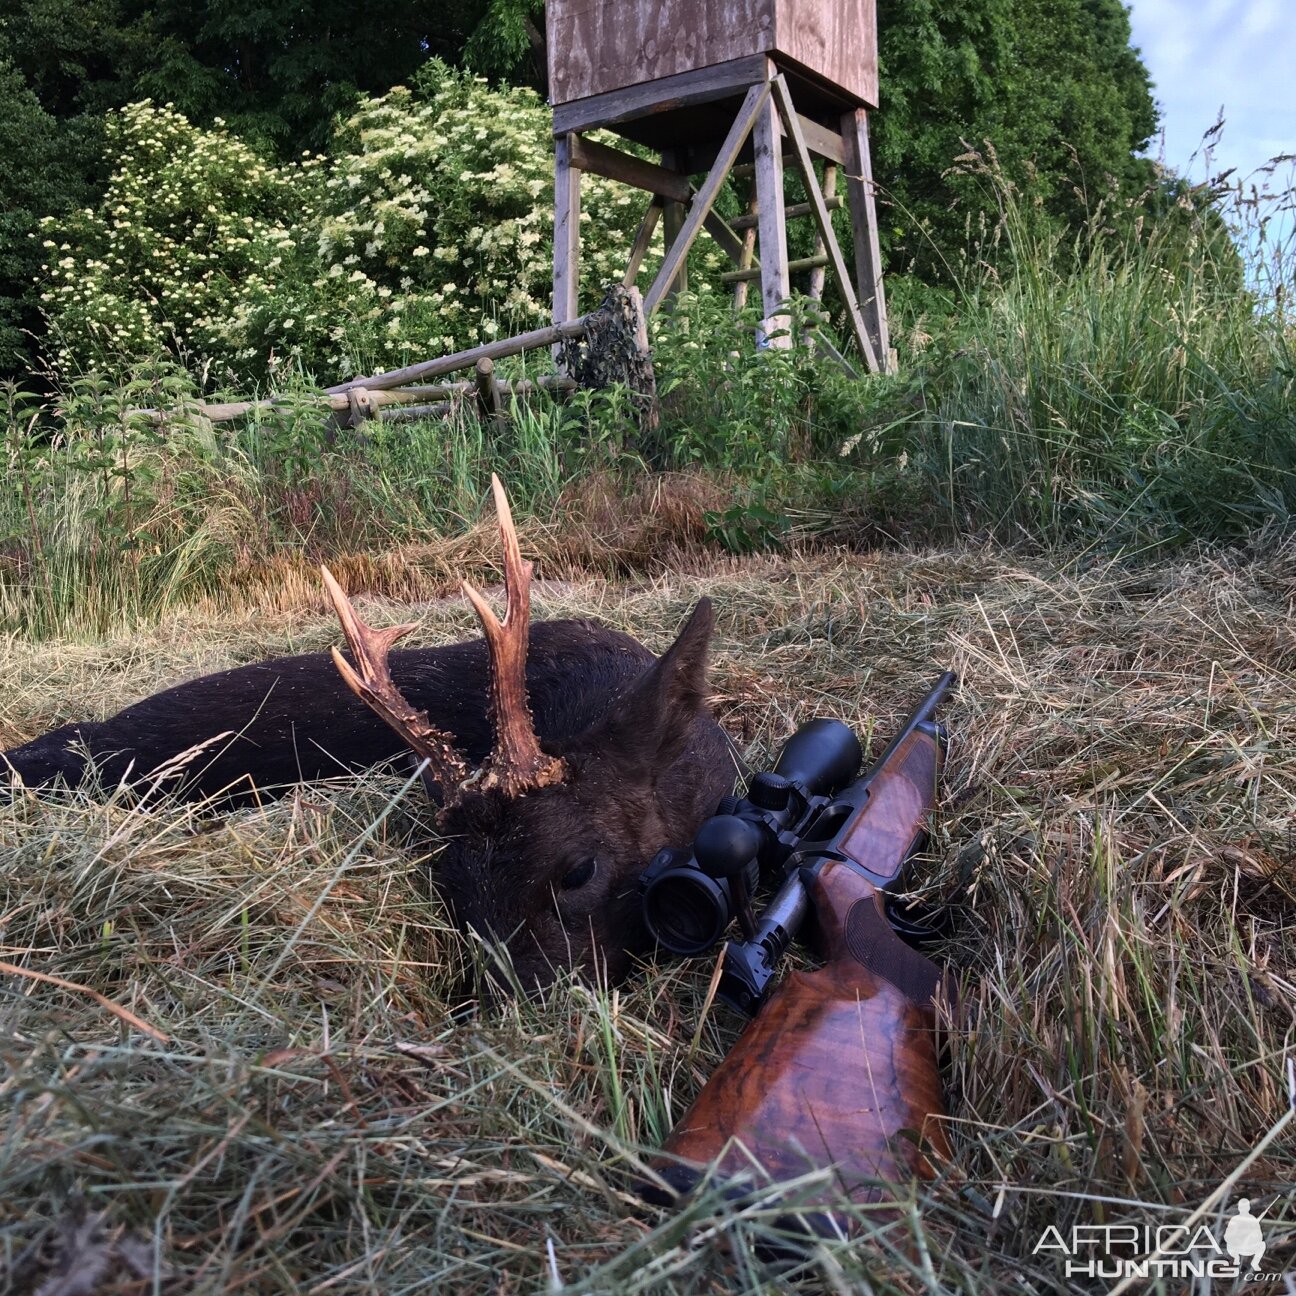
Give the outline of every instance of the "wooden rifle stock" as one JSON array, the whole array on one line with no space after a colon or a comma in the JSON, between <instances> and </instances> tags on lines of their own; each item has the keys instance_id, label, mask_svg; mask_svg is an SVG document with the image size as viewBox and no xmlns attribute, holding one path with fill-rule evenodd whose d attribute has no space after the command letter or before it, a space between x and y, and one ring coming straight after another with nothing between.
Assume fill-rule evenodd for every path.
<instances>
[{"instance_id":1,"label":"wooden rifle stock","mask_svg":"<svg viewBox=\"0 0 1296 1296\"><path fill-rule=\"evenodd\" d=\"M921 833L934 796L941 751L934 735L922 726L908 734L870 784L869 796L837 839L848 860L824 859L806 868L818 952L825 964L813 972L791 971L756 1015L670 1136L653 1168L677 1192L689 1191L712 1164L719 1180L736 1188L794 1179L812 1170L833 1169L832 1181L795 1200L816 1208L889 1200L915 1176L930 1178L949 1155L934 1038L934 996L945 986L942 971L896 936L883 910L883 895L871 877L894 878Z\"/></svg>"}]
</instances>

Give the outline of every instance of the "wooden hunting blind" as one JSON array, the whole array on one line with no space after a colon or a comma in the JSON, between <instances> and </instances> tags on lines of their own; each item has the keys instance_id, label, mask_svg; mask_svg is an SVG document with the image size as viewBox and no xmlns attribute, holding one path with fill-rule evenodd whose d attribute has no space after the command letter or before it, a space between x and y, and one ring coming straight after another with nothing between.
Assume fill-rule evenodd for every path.
<instances>
[{"instance_id":1,"label":"wooden hunting blind","mask_svg":"<svg viewBox=\"0 0 1296 1296\"><path fill-rule=\"evenodd\" d=\"M704 229L735 263L723 276L741 307L752 282L761 284L763 345L785 347L792 343L785 308L793 274L807 273L809 297L821 297L828 268L835 273L858 350L869 370L891 369L868 141L868 112L878 101L875 0L547 0L548 52L555 142L554 325L334 385L325 394L331 417L348 425L451 414L469 400L491 425L504 419L507 401L617 383L631 388L643 427L653 427L658 409L645 319L685 284L686 255ZM650 195L621 284L610 285L599 307L579 314L580 178L586 170L637 187ZM494 363L542 347L555 348L560 375L500 382ZM855 272L851 275L830 223L840 177L852 226ZM811 216L818 232L814 255L789 262L785 222ZM749 184L746 213L726 222L714 206L731 174ZM665 233L666 256L652 284L641 297L636 280L659 222ZM657 163L585 137L604 127L659 154ZM203 412L212 421L240 418L277 400L207 405ZM808 201L787 205L784 197L784 161L801 173ZM850 370L821 330L809 340ZM472 381L444 381L453 373L472 368Z\"/></svg>"},{"instance_id":2,"label":"wooden hunting blind","mask_svg":"<svg viewBox=\"0 0 1296 1296\"><path fill-rule=\"evenodd\" d=\"M651 195L622 283L633 287L659 220L664 228L667 255L643 302L649 315L685 283L685 257L705 228L735 264L723 277L741 306L751 282L761 283L764 345L791 345L784 307L794 273L809 272L808 294L820 298L828 268L837 276L856 344L868 368L891 368L869 150L867 113L878 101L875 0L549 0L546 4L550 91L555 141L555 199L554 319L558 325L578 317L580 177L585 170L638 187ZM815 254L795 262L787 258L786 221L810 216L818 227ZM750 181L746 214L724 221L713 205L730 175ZM831 226L831 211L840 206L839 173L853 229L855 275L850 274ZM595 128L609 129L658 153L658 164L585 138ZM809 200L789 206L784 200L784 162L797 168Z\"/></svg>"}]
</instances>

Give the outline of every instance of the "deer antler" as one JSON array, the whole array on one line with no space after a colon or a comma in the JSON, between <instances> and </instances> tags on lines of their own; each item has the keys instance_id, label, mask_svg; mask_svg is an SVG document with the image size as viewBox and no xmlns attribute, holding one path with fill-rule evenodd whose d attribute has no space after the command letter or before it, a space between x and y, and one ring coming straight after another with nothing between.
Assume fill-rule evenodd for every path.
<instances>
[{"instance_id":1,"label":"deer antler","mask_svg":"<svg viewBox=\"0 0 1296 1296\"><path fill-rule=\"evenodd\" d=\"M490 655L490 710L496 740L481 787L498 787L509 796L562 781L566 772L563 762L540 751L527 696L525 668L529 636L529 599L532 564L522 560L509 504L498 476L492 473L492 487L504 552L506 611L502 624L477 590L465 580L463 590L480 619Z\"/></svg>"},{"instance_id":2,"label":"deer antler","mask_svg":"<svg viewBox=\"0 0 1296 1296\"><path fill-rule=\"evenodd\" d=\"M321 567L323 579L350 649L359 668L358 673L335 646L331 649L333 661L347 686L398 734L416 754L429 762L428 773L441 788L447 805L454 797L469 771L450 734L434 728L424 711L416 710L400 693L390 675L387 659L390 650L397 640L417 627L412 623L382 629L372 628L360 620L342 589L326 567Z\"/></svg>"}]
</instances>

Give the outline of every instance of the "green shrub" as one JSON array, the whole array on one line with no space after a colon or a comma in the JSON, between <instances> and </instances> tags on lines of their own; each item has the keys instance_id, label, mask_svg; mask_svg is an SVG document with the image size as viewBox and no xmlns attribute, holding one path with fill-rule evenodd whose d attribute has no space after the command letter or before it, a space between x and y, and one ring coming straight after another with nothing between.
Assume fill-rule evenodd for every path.
<instances>
[{"instance_id":1,"label":"green shrub","mask_svg":"<svg viewBox=\"0 0 1296 1296\"><path fill-rule=\"evenodd\" d=\"M550 112L533 90L492 86L433 61L416 79L414 92L400 87L363 105L337 132L329 214L322 224L319 248L328 283L353 303L353 318L362 325L349 338L339 332L337 363L344 374L379 362L388 367L541 326L550 319L552 275L553 149ZM588 307L596 303L605 284L621 279L641 205L632 191L590 174L582 182L582 283Z\"/></svg>"},{"instance_id":2,"label":"green shrub","mask_svg":"<svg viewBox=\"0 0 1296 1296\"><path fill-rule=\"evenodd\" d=\"M333 163L309 156L292 165L272 165L223 128L198 129L169 107L133 104L108 118L110 183L103 203L68 220L44 222L47 282L43 297L62 369L70 374L97 368L121 372L162 352L178 357L208 384L245 387L295 368L329 381L470 346L494 336L539 326L549 318L552 265L552 145L548 110L530 89L497 88L433 61L418 78L416 92L401 87L363 105L337 129ZM590 306L623 271L641 205L629 190L589 175L582 190L582 280Z\"/></svg>"},{"instance_id":3,"label":"green shrub","mask_svg":"<svg viewBox=\"0 0 1296 1296\"><path fill-rule=\"evenodd\" d=\"M272 166L224 129L198 130L172 109L147 102L129 106L109 116L107 131L112 171L107 191L97 210L83 210L64 222L45 221L48 285L42 297L53 326L59 366L69 374L98 367L117 371L165 351L224 376L241 373L265 374L277 350L301 349L308 326L279 309L278 337L269 339L265 316L271 306L284 307L313 266L323 178L320 158L307 158L289 167Z\"/></svg>"}]
</instances>

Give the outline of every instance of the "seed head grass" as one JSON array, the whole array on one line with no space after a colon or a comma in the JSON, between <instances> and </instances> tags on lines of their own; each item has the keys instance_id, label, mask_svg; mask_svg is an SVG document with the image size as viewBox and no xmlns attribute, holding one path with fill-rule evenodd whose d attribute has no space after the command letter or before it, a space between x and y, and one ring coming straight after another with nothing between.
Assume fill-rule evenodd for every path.
<instances>
[{"instance_id":1,"label":"seed head grass","mask_svg":"<svg viewBox=\"0 0 1296 1296\"><path fill-rule=\"evenodd\" d=\"M649 962L619 987L563 980L542 997L463 1012L459 992L467 964L492 956L453 930L428 880L437 847L432 817L403 773L384 769L227 814L178 804L141 809L119 788L16 794L0 818L0 1266L12 1290L47 1292L878 1292L1098 1291L1035 1246L1047 1225L1180 1222L1235 1176L1205 1220L1218 1227L1241 1194L1264 1216L1267 1270L1296 1266L1296 1149L1289 1127L1263 1142L1290 1109L1286 1067L1296 1032L1296 699L1296 547L1288 543L1138 565L1070 563L987 548L740 560L629 580L557 566L536 588L535 617L596 616L662 649L701 593L718 605L712 684L717 713L759 769L801 721L828 714L853 724L876 753L936 675L952 666L962 683L944 714L953 736L932 840L914 878L923 898L953 906L953 934L937 951L960 985L944 1075L953 1161L891 1208L853 1207L859 1235L776 1261L767 1250L777 1210L770 1197L727 1208L714 1190L672 1212L640 1206L633 1178L736 1037L740 1023L706 996L714 963ZM244 602L177 613L128 639L1 643L0 742L10 746L68 718L101 718L151 691L212 669L338 641L318 591L293 575L254 614ZM475 633L469 610L395 568L360 607L369 621L424 619L415 641L437 645Z\"/></svg>"}]
</instances>

